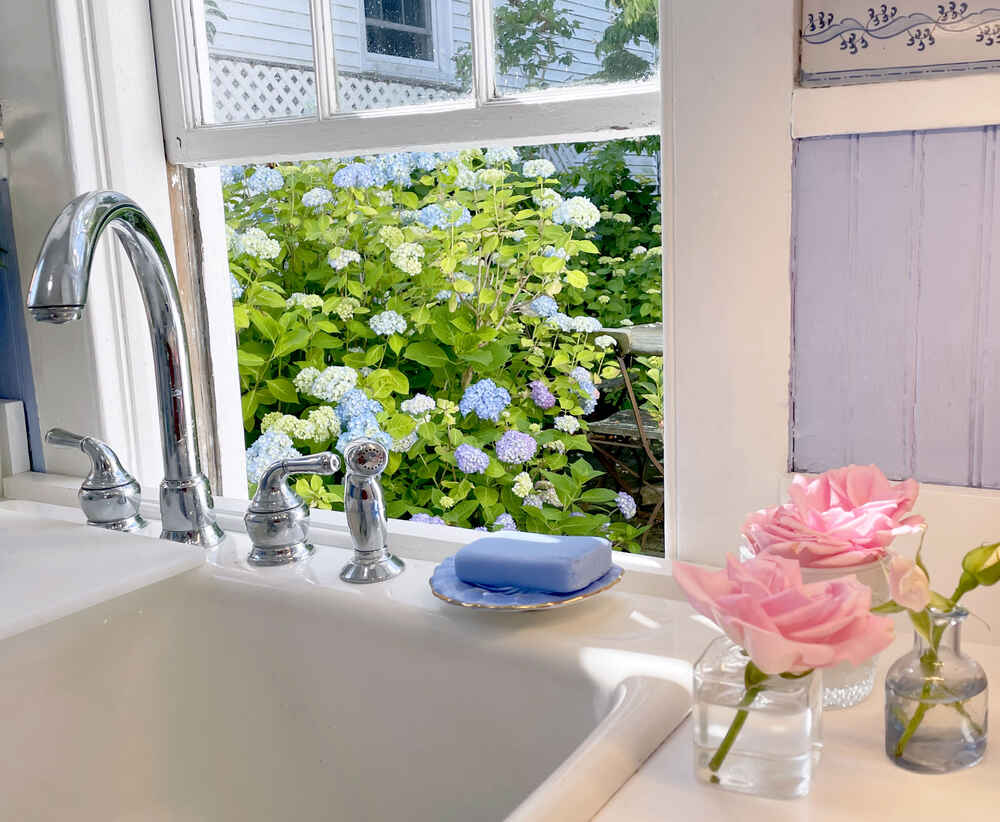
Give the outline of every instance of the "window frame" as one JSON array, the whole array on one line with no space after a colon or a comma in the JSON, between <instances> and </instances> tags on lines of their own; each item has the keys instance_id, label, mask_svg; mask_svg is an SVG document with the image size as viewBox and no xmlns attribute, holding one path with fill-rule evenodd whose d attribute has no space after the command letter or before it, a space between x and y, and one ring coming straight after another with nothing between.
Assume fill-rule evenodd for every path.
<instances>
[{"instance_id":1,"label":"window frame","mask_svg":"<svg viewBox=\"0 0 1000 822\"><path fill-rule=\"evenodd\" d=\"M452 32L450 17L452 10L452 0L424 0L430 20L426 30L431 38L432 56L431 60L422 60L368 51L367 38L368 19L365 10L365 0L358 0L361 48L360 55L362 70L373 72L384 77L417 78L441 82L442 77L453 76L449 69L454 51L451 40Z\"/></svg>"}]
</instances>

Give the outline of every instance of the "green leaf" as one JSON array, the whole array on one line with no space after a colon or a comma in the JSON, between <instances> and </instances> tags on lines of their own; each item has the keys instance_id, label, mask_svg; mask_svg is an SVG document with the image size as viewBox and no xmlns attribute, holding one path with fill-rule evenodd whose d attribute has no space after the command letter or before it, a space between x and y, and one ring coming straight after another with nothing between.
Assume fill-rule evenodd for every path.
<instances>
[{"instance_id":1,"label":"green leaf","mask_svg":"<svg viewBox=\"0 0 1000 822\"><path fill-rule=\"evenodd\" d=\"M449 359L446 353L441 347L430 341L420 341L409 344L403 355L406 359L412 360L430 368L439 368L448 364Z\"/></svg>"},{"instance_id":2,"label":"green leaf","mask_svg":"<svg viewBox=\"0 0 1000 822\"><path fill-rule=\"evenodd\" d=\"M270 341L276 340L281 332L281 328L276 320L268 314L255 308L250 311L250 320L255 328Z\"/></svg>"},{"instance_id":3,"label":"green leaf","mask_svg":"<svg viewBox=\"0 0 1000 822\"><path fill-rule=\"evenodd\" d=\"M577 288L583 289L587 287L589 280L587 274L583 271L574 269L567 272L565 276L566 282L570 285Z\"/></svg>"},{"instance_id":4,"label":"green leaf","mask_svg":"<svg viewBox=\"0 0 1000 822\"><path fill-rule=\"evenodd\" d=\"M256 368L264 365L266 361L264 357L241 348L238 351L238 365L250 368Z\"/></svg>"},{"instance_id":5,"label":"green leaf","mask_svg":"<svg viewBox=\"0 0 1000 822\"><path fill-rule=\"evenodd\" d=\"M249 316L249 310L246 305L237 303L233 305L234 319L234 323L237 331L238 331L248 328L250 323Z\"/></svg>"},{"instance_id":6,"label":"green leaf","mask_svg":"<svg viewBox=\"0 0 1000 822\"><path fill-rule=\"evenodd\" d=\"M406 343L405 338L398 334L394 333L389 338L388 343L390 348L394 354L398 355Z\"/></svg>"},{"instance_id":7,"label":"green leaf","mask_svg":"<svg viewBox=\"0 0 1000 822\"><path fill-rule=\"evenodd\" d=\"M881 605L870 608L870 612L877 614L893 614L902 612L908 609L891 600Z\"/></svg>"},{"instance_id":8,"label":"green leaf","mask_svg":"<svg viewBox=\"0 0 1000 822\"><path fill-rule=\"evenodd\" d=\"M241 397L242 416L245 429L249 431L253 429L255 421L254 415L259 405L255 391L251 391Z\"/></svg>"},{"instance_id":9,"label":"green leaf","mask_svg":"<svg viewBox=\"0 0 1000 822\"><path fill-rule=\"evenodd\" d=\"M585 502L606 503L613 501L616 496L616 492L611 489L605 488L592 488L584 491L580 496L580 500Z\"/></svg>"},{"instance_id":10,"label":"green leaf","mask_svg":"<svg viewBox=\"0 0 1000 822\"><path fill-rule=\"evenodd\" d=\"M298 395L291 380L286 378L276 378L278 379L267 380L266 385L274 397L283 402L294 403L298 402Z\"/></svg>"},{"instance_id":11,"label":"green leaf","mask_svg":"<svg viewBox=\"0 0 1000 822\"><path fill-rule=\"evenodd\" d=\"M309 344L310 335L308 331L304 329L299 329L282 335L275 346L274 353L274 357L282 357L287 355L296 350L304 350Z\"/></svg>"}]
</instances>

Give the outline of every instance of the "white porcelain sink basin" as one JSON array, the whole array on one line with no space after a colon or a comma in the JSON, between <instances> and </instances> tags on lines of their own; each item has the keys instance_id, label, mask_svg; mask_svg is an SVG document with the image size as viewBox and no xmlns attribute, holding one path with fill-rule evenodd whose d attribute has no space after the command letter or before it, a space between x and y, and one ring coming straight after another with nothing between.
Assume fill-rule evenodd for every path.
<instances>
[{"instance_id":1,"label":"white porcelain sink basin","mask_svg":"<svg viewBox=\"0 0 1000 822\"><path fill-rule=\"evenodd\" d=\"M321 546L305 565L276 569L250 569L241 560L248 550L245 535L231 535L212 562L0 641L0 716L4 717L0 780L4 820L232 822L334 820L401 820L435 822L515 819L588 820L683 718L687 711L689 665L672 655L689 659L704 637L691 637L686 607L666 600L613 591L569 609L536 614L497 614L466 611L433 599L426 583L434 564L411 559L403 576L380 586L348 586L336 577L349 552ZM3 565L5 524L12 515L0 509L0 570ZM140 547L143 538L110 534L106 537ZM36 546L42 564L47 546Z\"/></svg>"}]
</instances>

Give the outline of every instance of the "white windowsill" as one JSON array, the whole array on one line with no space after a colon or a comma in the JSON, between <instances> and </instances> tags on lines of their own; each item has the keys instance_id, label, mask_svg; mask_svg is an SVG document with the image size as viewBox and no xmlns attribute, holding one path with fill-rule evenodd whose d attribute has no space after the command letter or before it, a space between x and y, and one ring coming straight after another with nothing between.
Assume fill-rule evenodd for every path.
<instances>
[{"instance_id":1,"label":"white windowsill","mask_svg":"<svg viewBox=\"0 0 1000 822\"><path fill-rule=\"evenodd\" d=\"M854 85L795 89L792 96L792 138L800 138L836 135L985 126L1000 123L1000 72L973 75Z\"/></svg>"},{"instance_id":2,"label":"white windowsill","mask_svg":"<svg viewBox=\"0 0 1000 822\"><path fill-rule=\"evenodd\" d=\"M438 562L479 536L480 532L469 529L412 522L407 520L390 519L389 533L394 542L407 546L400 552L403 557ZM83 479L66 475L25 472L3 478L3 497L12 500L20 500L72 508L77 508L77 493ZM628 571L620 586L623 591L677 599L682 595L671 574L671 562L666 559L615 551L613 561ZM341 512L313 509L310 514L310 533L315 542L342 547L351 547L345 515ZM248 500L214 497L218 523L227 531L246 532L243 520ZM141 513L149 520L159 520L158 497L144 489Z\"/></svg>"}]
</instances>

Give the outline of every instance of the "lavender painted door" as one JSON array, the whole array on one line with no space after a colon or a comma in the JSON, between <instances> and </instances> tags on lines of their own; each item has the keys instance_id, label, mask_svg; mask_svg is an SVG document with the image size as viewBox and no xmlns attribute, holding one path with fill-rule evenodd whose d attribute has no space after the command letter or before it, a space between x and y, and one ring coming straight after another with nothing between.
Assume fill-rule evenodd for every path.
<instances>
[{"instance_id":1,"label":"lavender painted door","mask_svg":"<svg viewBox=\"0 0 1000 822\"><path fill-rule=\"evenodd\" d=\"M816 471L843 464L875 462L893 477L914 476L926 482L1000 488L1000 146L997 127L944 131L805 139L796 146L794 183L793 270L792 463L795 470Z\"/></svg>"}]
</instances>

